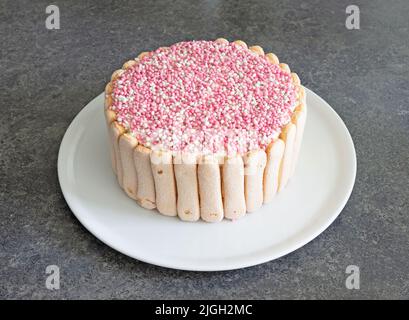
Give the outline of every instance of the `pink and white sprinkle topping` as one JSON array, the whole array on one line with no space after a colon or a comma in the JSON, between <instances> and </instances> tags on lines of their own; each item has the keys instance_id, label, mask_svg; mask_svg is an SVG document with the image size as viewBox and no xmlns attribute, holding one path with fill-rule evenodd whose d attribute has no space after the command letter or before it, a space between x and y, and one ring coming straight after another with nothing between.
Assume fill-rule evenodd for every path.
<instances>
[{"instance_id":1,"label":"pink and white sprinkle topping","mask_svg":"<svg viewBox=\"0 0 409 320\"><path fill-rule=\"evenodd\" d=\"M113 84L113 103L111 108L117 115L117 121L129 131L141 143L149 147L178 152L192 152L206 154L218 153L225 154L243 154L251 150L264 149L280 133L283 126L289 122L296 103L296 88L292 82L291 74L272 64L264 57L234 43L220 43L212 41L192 41L179 43L166 48L160 48L144 57L136 64L125 71Z\"/></svg>"}]
</instances>

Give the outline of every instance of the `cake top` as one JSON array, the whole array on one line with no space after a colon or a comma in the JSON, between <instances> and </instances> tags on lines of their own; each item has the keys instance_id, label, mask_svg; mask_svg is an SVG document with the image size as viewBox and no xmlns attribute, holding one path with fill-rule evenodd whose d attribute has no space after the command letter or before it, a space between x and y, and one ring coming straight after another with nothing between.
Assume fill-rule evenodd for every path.
<instances>
[{"instance_id":1,"label":"cake top","mask_svg":"<svg viewBox=\"0 0 409 320\"><path fill-rule=\"evenodd\" d=\"M113 102L110 108L117 114L117 121L144 145L153 148L170 151L206 154L243 154L252 150L265 149L270 142L278 136L283 126L289 122L296 103L296 88L289 73L248 49L233 43L221 43L213 41L191 41L178 43L166 48L160 48L146 55L125 71L114 81L112 94Z\"/></svg>"}]
</instances>

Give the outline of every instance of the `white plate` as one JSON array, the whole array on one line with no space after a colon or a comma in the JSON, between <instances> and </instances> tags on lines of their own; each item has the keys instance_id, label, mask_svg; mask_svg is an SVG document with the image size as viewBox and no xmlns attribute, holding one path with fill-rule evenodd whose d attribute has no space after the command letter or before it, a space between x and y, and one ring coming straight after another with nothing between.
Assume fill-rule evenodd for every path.
<instances>
[{"instance_id":1,"label":"white plate","mask_svg":"<svg viewBox=\"0 0 409 320\"><path fill-rule=\"evenodd\" d=\"M307 89L308 118L297 172L287 187L273 202L235 222L228 221L212 224L203 222L187 223L176 218L161 216L158 212L142 209L121 190L111 169L103 109L103 93L94 99L78 114L69 127L61 143L58 160L58 175L63 194L69 206L77 218L89 231L106 244L124 254L142 261L161 266L178 269L202 271L228 270L251 266L272 260L296 250L316 237L332 223L347 202L353 187L356 171L356 155L351 137L342 120L328 104L313 92Z\"/></svg>"}]
</instances>

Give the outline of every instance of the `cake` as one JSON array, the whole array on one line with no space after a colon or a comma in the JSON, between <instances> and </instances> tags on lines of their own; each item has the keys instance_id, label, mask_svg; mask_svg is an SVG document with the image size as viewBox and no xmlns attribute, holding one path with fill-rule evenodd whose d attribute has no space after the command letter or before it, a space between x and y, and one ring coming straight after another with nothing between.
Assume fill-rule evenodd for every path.
<instances>
[{"instance_id":1,"label":"cake","mask_svg":"<svg viewBox=\"0 0 409 320\"><path fill-rule=\"evenodd\" d=\"M112 167L121 188L142 207L148 209L157 209L162 215L179 217L182 221L198 221L217 222L226 219L235 220L273 200L276 195L283 190L294 174L301 145L307 112L305 94L299 78L285 63L279 63L277 56L272 53L265 54L260 46L248 46L241 40L230 42L222 38L214 41L190 41L177 43L169 47L162 47L152 52L143 52L134 60L127 61L120 70L115 71L105 89L105 114L109 137Z\"/></svg>"}]
</instances>

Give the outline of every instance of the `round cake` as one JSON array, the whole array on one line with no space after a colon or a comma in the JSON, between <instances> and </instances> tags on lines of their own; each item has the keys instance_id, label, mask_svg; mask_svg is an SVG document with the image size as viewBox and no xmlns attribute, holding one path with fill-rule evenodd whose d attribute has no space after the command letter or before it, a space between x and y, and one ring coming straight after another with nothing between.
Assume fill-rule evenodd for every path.
<instances>
[{"instance_id":1,"label":"round cake","mask_svg":"<svg viewBox=\"0 0 409 320\"><path fill-rule=\"evenodd\" d=\"M260 46L249 47L242 41L229 42L223 38L215 41L192 41L182 42L150 52L143 52L136 59L126 62L121 69L114 72L105 90L105 113L108 127L112 166L120 185L128 195L144 208L158 210L162 215L176 216L185 221L198 221L216 222L225 219L235 220L271 201L287 184L294 173L301 145L307 110L304 90L297 75L291 72L287 64L281 63L273 53L265 54Z\"/></svg>"}]
</instances>

